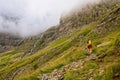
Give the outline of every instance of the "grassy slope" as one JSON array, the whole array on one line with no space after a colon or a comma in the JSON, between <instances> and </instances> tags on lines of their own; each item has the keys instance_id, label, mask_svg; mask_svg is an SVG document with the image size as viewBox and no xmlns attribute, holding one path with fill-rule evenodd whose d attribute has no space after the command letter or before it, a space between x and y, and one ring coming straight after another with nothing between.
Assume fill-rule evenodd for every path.
<instances>
[{"instance_id":1,"label":"grassy slope","mask_svg":"<svg viewBox=\"0 0 120 80\"><path fill-rule=\"evenodd\" d=\"M96 32L92 32L97 29L96 28L97 25L101 23L99 22L95 22L88 25L87 25L81 29L79 29L73 32L73 34L69 37L64 37L52 42L46 47L44 49L40 50L34 54L30 56L22 57L25 53L28 48L32 45L34 41L27 42L26 44L21 45L21 46L18 51L18 49L13 50L0 54L5 54L0 57L0 79L6 79L10 80L13 78L16 80L36 80L38 79L37 76L43 73L46 73L51 72L55 69L59 68L72 62L75 61L82 59L83 59L87 56L86 43L89 40L87 39L92 39L92 40L94 44L94 53L98 55L98 59L95 61L90 61L84 64L84 69L75 71L77 70L68 71L65 76L65 80L77 80L84 74L88 73L87 71L91 70L89 69L94 69L94 71L97 75L96 74L95 80L111 80L115 73L116 74L118 70L120 71L119 66L120 68L119 57L119 50L118 52L114 52L118 43L119 43L120 39L120 33L119 24L116 30L113 30L105 35L106 36L99 37L100 35ZM108 42L111 41L111 44L107 45L103 47L97 48L96 45L106 42ZM102 67L106 68L106 72L101 75L99 75L98 70ZM17 73L15 76L13 76L16 71L18 71L18 75ZM98 62L99 58L103 61L102 62ZM105 15L107 16L110 14L108 13ZM113 25L113 27L116 27L116 25ZM114 11L113 9L111 12ZM119 6L119 5L120 4L116 5ZM111 23L106 23L109 24ZM81 38L78 37L83 37ZM116 58L115 60L113 59Z\"/></svg>"}]
</instances>

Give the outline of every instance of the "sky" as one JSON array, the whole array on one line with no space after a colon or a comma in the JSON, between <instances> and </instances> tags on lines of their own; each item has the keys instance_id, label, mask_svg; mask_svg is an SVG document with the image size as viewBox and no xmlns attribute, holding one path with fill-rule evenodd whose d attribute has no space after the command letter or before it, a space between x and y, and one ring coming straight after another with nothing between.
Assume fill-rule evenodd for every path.
<instances>
[{"instance_id":1,"label":"sky","mask_svg":"<svg viewBox=\"0 0 120 80\"><path fill-rule=\"evenodd\" d=\"M70 11L76 7L76 6L81 8L85 5L89 3L97 2L100 0L0 0L0 32L9 33L19 35L22 37L33 36L45 31L46 30L51 27L56 25L59 24L60 19L61 15Z\"/></svg>"}]
</instances>

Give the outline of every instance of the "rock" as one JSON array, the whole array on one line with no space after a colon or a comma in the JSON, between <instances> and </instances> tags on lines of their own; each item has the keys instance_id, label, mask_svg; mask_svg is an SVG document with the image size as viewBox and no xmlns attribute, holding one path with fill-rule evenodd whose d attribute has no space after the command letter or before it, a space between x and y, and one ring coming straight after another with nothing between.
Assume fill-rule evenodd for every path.
<instances>
[{"instance_id":1,"label":"rock","mask_svg":"<svg viewBox=\"0 0 120 80\"><path fill-rule=\"evenodd\" d=\"M19 45L23 40L23 39L17 36L12 35L5 33L7 34L3 33L0 33L0 52L3 52L17 46L19 46Z\"/></svg>"},{"instance_id":2,"label":"rock","mask_svg":"<svg viewBox=\"0 0 120 80\"><path fill-rule=\"evenodd\" d=\"M96 60L99 62L103 62L103 60L101 59Z\"/></svg>"},{"instance_id":3,"label":"rock","mask_svg":"<svg viewBox=\"0 0 120 80\"><path fill-rule=\"evenodd\" d=\"M94 80L93 77L91 77L87 80Z\"/></svg>"},{"instance_id":4,"label":"rock","mask_svg":"<svg viewBox=\"0 0 120 80\"><path fill-rule=\"evenodd\" d=\"M98 59L101 59L105 57L106 55L104 52L102 55L101 53L98 57Z\"/></svg>"},{"instance_id":5,"label":"rock","mask_svg":"<svg viewBox=\"0 0 120 80\"><path fill-rule=\"evenodd\" d=\"M97 48L109 45L110 43L111 45L111 41L107 42L105 42L101 44L97 45Z\"/></svg>"},{"instance_id":6,"label":"rock","mask_svg":"<svg viewBox=\"0 0 120 80\"><path fill-rule=\"evenodd\" d=\"M101 77L104 73L104 69L100 68L102 69L99 69L99 74Z\"/></svg>"}]
</instances>

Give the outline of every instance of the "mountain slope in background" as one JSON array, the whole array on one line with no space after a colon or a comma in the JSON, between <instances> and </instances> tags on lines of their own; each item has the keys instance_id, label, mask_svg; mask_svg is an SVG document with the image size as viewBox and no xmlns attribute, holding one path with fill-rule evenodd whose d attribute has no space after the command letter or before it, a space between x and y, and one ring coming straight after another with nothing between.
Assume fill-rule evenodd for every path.
<instances>
[{"instance_id":1,"label":"mountain slope in background","mask_svg":"<svg viewBox=\"0 0 120 80\"><path fill-rule=\"evenodd\" d=\"M8 34L0 33L0 52L2 52L10 49L16 46L19 46L22 42L23 40L21 38L14 36Z\"/></svg>"},{"instance_id":2,"label":"mountain slope in background","mask_svg":"<svg viewBox=\"0 0 120 80\"><path fill-rule=\"evenodd\" d=\"M0 79L3 80L120 80L120 5L119 0L108 0L108 2L104 2L104 1L99 4L90 5L81 11L74 12L70 15L62 17L59 25L56 26L35 37L23 40L23 42L18 45L15 44L15 46L9 50L5 52L0 53ZM93 46L93 50L92 54L88 54L86 47L87 46L87 42L88 40L92 40ZM14 39L12 40L18 40L16 39L12 38Z\"/></svg>"}]
</instances>

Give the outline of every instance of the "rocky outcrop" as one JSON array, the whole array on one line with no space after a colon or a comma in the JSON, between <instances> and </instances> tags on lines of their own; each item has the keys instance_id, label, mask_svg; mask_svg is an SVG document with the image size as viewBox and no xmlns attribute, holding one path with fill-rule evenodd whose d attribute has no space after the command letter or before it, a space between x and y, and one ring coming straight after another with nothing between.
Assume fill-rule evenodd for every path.
<instances>
[{"instance_id":1,"label":"rocky outcrop","mask_svg":"<svg viewBox=\"0 0 120 80\"><path fill-rule=\"evenodd\" d=\"M83 7L81 10L74 11L70 13L72 14L66 16L66 15L61 17L60 24L61 28L60 31L66 31L64 30L68 31L68 29L73 28L82 27L84 25L88 24L97 20L102 16L100 15L103 15L109 12L110 10L113 6L114 5L118 2L120 2L119 0L115 0L111 1L112 0L106 0L108 1L101 0L101 3L97 4L91 4L87 5L84 9Z\"/></svg>"},{"instance_id":2,"label":"rocky outcrop","mask_svg":"<svg viewBox=\"0 0 120 80\"><path fill-rule=\"evenodd\" d=\"M0 33L0 52L3 52L16 46L19 46L23 41L23 39L16 36L15 36L8 34Z\"/></svg>"}]
</instances>

